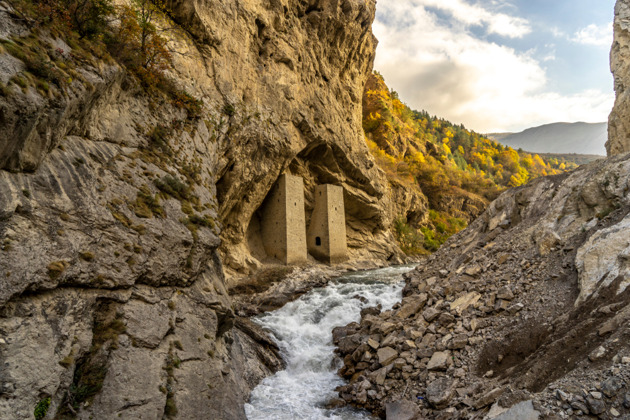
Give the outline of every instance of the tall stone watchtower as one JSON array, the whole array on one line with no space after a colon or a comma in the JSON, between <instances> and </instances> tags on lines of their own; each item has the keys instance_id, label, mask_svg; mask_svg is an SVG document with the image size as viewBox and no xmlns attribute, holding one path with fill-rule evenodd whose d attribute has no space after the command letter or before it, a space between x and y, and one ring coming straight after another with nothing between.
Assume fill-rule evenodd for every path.
<instances>
[{"instance_id":1,"label":"tall stone watchtower","mask_svg":"<svg viewBox=\"0 0 630 420\"><path fill-rule=\"evenodd\" d=\"M306 233L304 203L304 191L303 178L284 173L278 180L267 197L262 214L261 228L262 240L266 254L279 260L286 264L293 264L307 261Z\"/></svg>"},{"instance_id":2,"label":"tall stone watchtower","mask_svg":"<svg viewBox=\"0 0 630 420\"><path fill-rule=\"evenodd\" d=\"M319 185L315 191L315 204L307 234L308 252L317 259L329 263L338 263L347 260L347 249L345 215L343 192L343 187L331 185Z\"/></svg>"}]
</instances>

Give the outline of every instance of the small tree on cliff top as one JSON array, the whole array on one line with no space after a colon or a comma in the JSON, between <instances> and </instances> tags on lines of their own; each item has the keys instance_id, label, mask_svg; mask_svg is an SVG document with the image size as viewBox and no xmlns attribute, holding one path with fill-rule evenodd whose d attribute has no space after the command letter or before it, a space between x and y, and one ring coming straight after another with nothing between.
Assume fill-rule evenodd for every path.
<instances>
[{"instance_id":1,"label":"small tree on cliff top","mask_svg":"<svg viewBox=\"0 0 630 420\"><path fill-rule=\"evenodd\" d=\"M139 74L145 83L152 87L158 83L162 72L171 68L171 53L168 48L166 38L160 35L160 31L156 25L156 20L161 16L165 16L164 11L161 7L161 2L154 3L148 0L134 0L131 6L127 5L120 7L120 24L112 42L112 51L129 67Z\"/></svg>"}]
</instances>

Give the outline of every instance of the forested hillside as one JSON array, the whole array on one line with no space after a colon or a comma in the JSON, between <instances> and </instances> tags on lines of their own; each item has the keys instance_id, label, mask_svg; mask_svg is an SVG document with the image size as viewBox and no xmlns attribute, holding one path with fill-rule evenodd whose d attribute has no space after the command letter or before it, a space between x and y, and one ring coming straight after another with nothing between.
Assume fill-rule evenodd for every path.
<instances>
[{"instance_id":1,"label":"forested hillside","mask_svg":"<svg viewBox=\"0 0 630 420\"><path fill-rule=\"evenodd\" d=\"M419 189L427 197L429 209L428 220L410 221L401 215L395 226L398 239L403 249L409 253L422 253L434 251L451 235L460 230L476 217L506 188L520 186L535 178L560 173L578 166L574 163L556 158L542 158L538 155L520 152L500 144L464 127L431 115L427 112L412 110L400 100L396 92L388 88L382 76L376 71L369 79L364 92L363 103L363 126L369 148L380 166L389 178L402 182L410 188Z\"/></svg>"}]
</instances>

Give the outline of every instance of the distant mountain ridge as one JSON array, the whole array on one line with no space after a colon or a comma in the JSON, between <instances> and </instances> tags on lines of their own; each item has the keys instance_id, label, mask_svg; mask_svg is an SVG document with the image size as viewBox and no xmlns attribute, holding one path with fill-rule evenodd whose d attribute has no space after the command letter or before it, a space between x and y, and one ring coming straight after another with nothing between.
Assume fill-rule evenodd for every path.
<instances>
[{"instance_id":1,"label":"distant mountain ridge","mask_svg":"<svg viewBox=\"0 0 630 420\"><path fill-rule=\"evenodd\" d=\"M553 123L527 129L519 133L493 133L486 135L492 139L515 149L521 149L536 153L574 154L595 155L606 156L605 146L608 136L608 130L607 123L590 123L578 122L576 123Z\"/></svg>"}]
</instances>

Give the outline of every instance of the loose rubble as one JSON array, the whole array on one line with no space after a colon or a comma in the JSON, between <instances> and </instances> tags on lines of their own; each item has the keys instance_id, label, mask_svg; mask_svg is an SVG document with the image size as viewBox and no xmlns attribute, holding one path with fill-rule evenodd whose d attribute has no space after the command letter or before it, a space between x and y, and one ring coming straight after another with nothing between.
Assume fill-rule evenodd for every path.
<instances>
[{"instance_id":1,"label":"loose rubble","mask_svg":"<svg viewBox=\"0 0 630 420\"><path fill-rule=\"evenodd\" d=\"M589 258L589 249L603 249L605 242L598 241L603 231L613 231L625 221L630 210L627 193L630 176L628 160L618 158L581 168L571 175L534 181L528 186L505 193L468 229L453 238L423 264L407 275L402 301L391 310L382 313L376 307L364 311L360 322L336 329L333 334L338 353L344 362L339 374L350 381L338 389L340 397L348 404L369 410L383 417L394 409L392 404L404 404L406 413L414 412L413 416L386 418L451 419L509 419L630 418L630 322L630 289L625 288L625 277L620 275L611 282L593 282L584 276L584 260ZM595 186L586 184L614 171L617 187L610 187L596 180ZM608 214L597 216L597 208L616 203ZM625 271L625 264L618 259L608 270ZM586 192L597 199L584 206ZM598 271L602 267L590 266L589 270Z\"/></svg>"}]
</instances>

